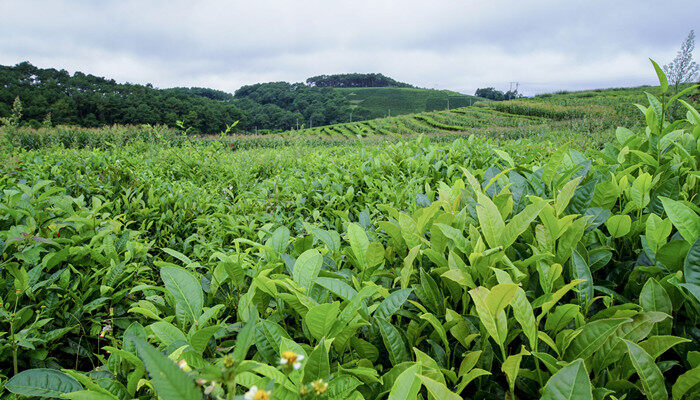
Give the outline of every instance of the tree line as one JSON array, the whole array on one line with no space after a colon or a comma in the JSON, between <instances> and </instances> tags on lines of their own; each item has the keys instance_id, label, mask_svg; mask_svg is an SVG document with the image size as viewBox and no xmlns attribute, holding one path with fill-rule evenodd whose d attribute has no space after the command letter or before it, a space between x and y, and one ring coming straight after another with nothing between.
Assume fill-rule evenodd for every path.
<instances>
[{"instance_id":1,"label":"tree line","mask_svg":"<svg viewBox=\"0 0 700 400\"><path fill-rule=\"evenodd\" d=\"M113 80L77 72L71 75L65 70L39 68L25 61L14 66L0 66L0 117L10 116L13 103L17 97L21 100L23 110L22 124L37 127L47 120L52 124L79 125L89 127L117 124L162 124L174 126L178 120L198 132L213 133L225 130L227 125L244 118L244 113L232 103L219 101L177 89L160 90L148 85L126 84L117 83Z\"/></svg>"},{"instance_id":2,"label":"tree line","mask_svg":"<svg viewBox=\"0 0 700 400\"><path fill-rule=\"evenodd\" d=\"M350 73L346 74L320 75L309 78L305 81L309 86L322 87L334 87L338 88L355 87L397 87L410 88L414 86L398 81L379 73Z\"/></svg>"},{"instance_id":3,"label":"tree line","mask_svg":"<svg viewBox=\"0 0 700 400\"><path fill-rule=\"evenodd\" d=\"M346 122L351 110L351 104L345 96L329 87L316 87L300 83L274 82L244 86L233 94L214 89L197 87L185 88L158 89L149 84L145 85L118 83L113 80L76 71L72 76L65 70L39 68L25 61L14 66L0 66L0 118L10 117L14 101L19 98L22 105L22 124L35 127L48 124L78 125L89 127L117 124L162 124L175 127L179 121L196 133L218 133L234 122L239 121L235 129L251 132L257 131L261 132ZM353 111L353 118L358 120L371 118L370 112L359 107Z\"/></svg>"},{"instance_id":4,"label":"tree line","mask_svg":"<svg viewBox=\"0 0 700 400\"><path fill-rule=\"evenodd\" d=\"M378 117L374 111L361 105L353 105L347 95L333 88L340 87L413 87L380 74L354 74L322 75L308 79L306 83L271 82L243 86L233 94L214 89L198 87L179 87L167 89L158 89L149 84L118 83L113 80L79 72L71 75L65 70L39 68L26 61L13 66L0 66L0 118L11 118L14 99L19 99L22 106L21 124L36 127L43 125L76 125L90 127L118 124L160 124L176 127L179 121L191 132L209 134L225 131L227 127L237 121L236 130L262 133L347 122L352 112L352 120L359 121ZM452 107L467 106L454 99ZM440 110L441 105L428 105Z\"/></svg>"}]
</instances>

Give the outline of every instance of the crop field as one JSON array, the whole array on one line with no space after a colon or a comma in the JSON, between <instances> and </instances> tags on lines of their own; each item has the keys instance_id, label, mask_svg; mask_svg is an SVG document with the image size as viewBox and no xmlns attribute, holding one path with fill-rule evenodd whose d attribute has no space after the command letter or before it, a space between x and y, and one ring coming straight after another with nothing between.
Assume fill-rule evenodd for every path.
<instances>
[{"instance_id":1,"label":"crop field","mask_svg":"<svg viewBox=\"0 0 700 400\"><path fill-rule=\"evenodd\" d=\"M287 137L300 135L318 138L336 138L410 136L421 134L453 137L457 133L473 134L512 139L532 137L539 141L544 132L555 132L554 136L575 134L573 139L597 140L599 145L608 142L617 126L637 127L644 122L634 104L647 102L645 92L660 95L658 87L639 87L541 95L531 98L499 102L483 101L474 102L474 107L459 107L448 110L424 112L352 123L347 123L283 132L279 136ZM672 107L675 119L683 117L683 111L677 107Z\"/></svg>"},{"instance_id":2,"label":"crop field","mask_svg":"<svg viewBox=\"0 0 700 400\"><path fill-rule=\"evenodd\" d=\"M474 96L466 95L455 92L429 89L388 87L369 87L365 88L335 88L335 90L345 95L353 104L367 109L371 115L383 117L390 113L395 116L425 111L443 110L448 108L448 102L450 108L456 108L469 106L476 102L484 99Z\"/></svg>"},{"instance_id":3,"label":"crop field","mask_svg":"<svg viewBox=\"0 0 700 400\"><path fill-rule=\"evenodd\" d=\"M194 400L199 399L455 400L462 399L697 399L700 394L700 114L688 96L698 89L689 86L674 97L662 72L658 72L661 86L559 94L292 131L268 137L188 137L165 127L57 128L26 129L8 125L0 128L0 398L134 399Z\"/></svg>"}]
</instances>

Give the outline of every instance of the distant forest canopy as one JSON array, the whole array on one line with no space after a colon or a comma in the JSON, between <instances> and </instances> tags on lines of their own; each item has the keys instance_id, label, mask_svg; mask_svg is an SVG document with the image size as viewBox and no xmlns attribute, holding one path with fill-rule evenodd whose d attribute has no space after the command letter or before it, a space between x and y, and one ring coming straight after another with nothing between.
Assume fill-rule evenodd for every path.
<instances>
[{"instance_id":1,"label":"distant forest canopy","mask_svg":"<svg viewBox=\"0 0 700 400\"><path fill-rule=\"evenodd\" d=\"M193 127L197 132L213 133L225 130L227 125L244 118L243 112L231 103L214 100L179 89L158 90L149 85L125 84L117 83L113 80L77 72L71 76L66 70L46 69L38 68L27 62L23 62L12 67L0 65L0 117L9 116L15 98L19 97L22 104L22 121L31 126L39 126L49 116L51 124L79 125L89 127L117 124L165 124L174 127L177 120L182 120L186 126Z\"/></svg>"},{"instance_id":2,"label":"distant forest canopy","mask_svg":"<svg viewBox=\"0 0 700 400\"><path fill-rule=\"evenodd\" d=\"M346 74L320 75L309 78L305 81L309 86L322 87L334 87L338 88L359 87L395 87L410 88L415 87L409 84L397 81L380 73L350 73Z\"/></svg>"},{"instance_id":3,"label":"distant forest canopy","mask_svg":"<svg viewBox=\"0 0 700 400\"><path fill-rule=\"evenodd\" d=\"M23 107L21 124L37 127L43 124L60 125L79 125L89 127L117 124L162 124L174 127L179 120L194 133L214 134L226 130L227 125L240 121L234 130L261 133L347 122L364 120L385 116L389 110L397 114L444 108L443 103L452 102L453 107L470 104L466 96L425 89L406 89L422 92L417 94L402 93L402 88L413 87L380 74L354 74L324 75L310 78L304 83L271 82L243 86L233 94L218 90L202 87L158 89L149 84L145 85L118 83L113 80L77 72L71 75L65 70L39 68L26 61L13 66L0 66L0 117L9 117L15 98L19 97ZM346 91L367 86L377 93L355 93ZM416 102L406 102L405 96L415 98ZM397 92L384 93L390 89Z\"/></svg>"}]
</instances>

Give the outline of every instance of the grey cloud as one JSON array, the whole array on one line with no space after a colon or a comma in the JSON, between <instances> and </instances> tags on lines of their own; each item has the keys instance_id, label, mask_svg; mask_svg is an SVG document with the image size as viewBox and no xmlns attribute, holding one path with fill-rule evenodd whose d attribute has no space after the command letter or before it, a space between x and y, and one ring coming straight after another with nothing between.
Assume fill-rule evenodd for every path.
<instances>
[{"instance_id":1,"label":"grey cloud","mask_svg":"<svg viewBox=\"0 0 700 400\"><path fill-rule=\"evenodd\" d=\"M262 0L254 2L232 1L155 1L5 0L0 3L0 64L12 64L26 60L40 66L78 70L119 80L153 84L160 87L199 85L233 91L244 84L265 81L302 81L307 77L322 73L355 72L380 72L417 85L470 92L487 85L507 89L509 81L518 80L525 94L562 89L579 89L653 83L655 77L646 57L668 62L689 30L696 27L700 6L696 1L641 2L637 1L431 1L334 1L308 0L296 1Z\"/></svg>"}]
</instances>

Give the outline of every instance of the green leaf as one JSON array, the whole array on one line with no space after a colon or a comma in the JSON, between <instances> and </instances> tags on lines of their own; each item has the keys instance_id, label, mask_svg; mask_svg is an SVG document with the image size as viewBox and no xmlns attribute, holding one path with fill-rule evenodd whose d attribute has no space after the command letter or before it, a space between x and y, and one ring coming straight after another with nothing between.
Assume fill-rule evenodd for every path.
<instances>
[{"instance_id":1,"label":"green leaf","mask_svg":"<svg viewBox=\"0 0 700 400\"><path fill-rule=\"evenodd\" d=\"M523 348L523 351L517 354L508 356L501 366L502 371L505 373L509 386L511 393L514 392L516 380L519 373L520 368L520 364L523 356L528 354Z\"/></svg>"},{"instance_id":2,"label":"green leaf","mask_svg":"<svg viewBox=\"0 0 700 400\"><path fill-rule=\"evenodd\" d=\"M651 357L655 361L658 357L671 348L679 344L691 342L691 340L679 337L668 335L661 335L657 336L652 336L642 342L638 343Z\"/></svg>"},{"instance_id":3,"label":"green leaf","mask_svg":"<svg viewBox=\"0 0 700 400\"><path fill-rule=\"evenodd\" d=\"M593 281L592 275L588 264L575 248L571 258L571 279L579 279L583 281L578 287L577 298L580 306L585 310L592 301L594 296Z\"/></svg>"},{"instance_id":4,"label":"green leaf","mask_svg":"<svg viewBox=\"0 0 700 400\"><path fill-rule=\"evenodd\" d=\"M519 287L510 303L513 310L513 314L515 318L521 326L523 332L528 339L531 350L536 351L537 349L537 324L534 315L533 309L531 304L528 300L526 295L522 288Z\"/></svg>"},{"instance_id":5,"label":"green leaf","mask_svg":"<svg viewBox=\"0 0 700 400\"><path fill-rule=\"evenodd\" d=\"M684 274L683 274L685 282L697 285L700 285L700 236L693 244L690 249L685 259L684 266Z\"/></svg>"},{"instance_id":6,"label":"green leaf","mask_svg":"<svg viewBox=\"0 0 700 400\"><path fill-rule=\"evenodd\" d=\"M322 379L328 377L330 374L330 367L328 355L328 350L326 346L325 339L322 339L310 354L303 367L303 376L302 383L306 383L318 379Z\"/></svg>"},{"instance_id":7,"label":"green leaf","mask_svg":"<svg viewBox=\"0 0 700 400\"><path fill-rule=\"evenodd\" d=\"M293 280L301 287L305 288L308 290L313 281L318 275L321 269L323 261L322 255L315 249L309 249L300 255L295 262L292 275Z\"/></svg>"},{"instance_id":8,"label":"green leaf","mask_svg":"<svg viewBox=\"0 0 700 400\"><path fill-rule=\"evenodd\" d=\"M255 337L255 328L258 321L258 315L255 310L251 315L246 324L237 335L235 347L232 356L238 363L244 360Z\"/></svg>"},{"instance_id":9,"label":"green leaf","mask_svg":"<svg viewBox=\"0 0 700 400\"><path fill-rule=\"evenodd\" d=\"M649 278L641 290L639 297L639 303L645 311L656 311L672 315L673 309L671 300L665 289L653 278ZM671 324L662 322L653 328L653 332L664 333L670 333Z\"/></svg>"},{"instance_id":10,"label":"green leaf","mask_svg":"<svg viewBox=\"0 0 700 400\"><path fill-rule=\"evenodd\" d=\"M369 239L368 239L365 231L358 225L352 222L348 227L348 238L354 255L360 265L359 266L363 271L367 266L366 252L369 246Z\"/></svg>"},{"instance_id":11,"label":"green leaf","mask_svg":"<svg viewBox=\"0 0 700 400\"><path fill-rule=\"evenodd\" d=\"M590 322L583 326L582 330L573 340L565 351L565 359L572 360L580 358L585 359L589 357L602 346L609 337L624 323L632 321L630 318L611 318L609 319L602 319Z\"/></svg>"},{"instance_id":12,"label":"green leaf","mask_svg":"<svg viewBox=\"0 0 700 400\"><path fill-rule=\"evenodd\" d=\"M451 391L442 383L427 377L423 375L417 375L417 376L430 394L436 399L443 400L462 400L463 398Z\"/></svg>"},{"instance_id":13,"label":"green leaf","mask_svg":"<svg viewBox=\"0 0 700 400\"><path fill-rule=\"evenodd\" d=\"M591 383L584 363L582 359L577 359L561 369L549 379L545 386L541 400L592 400L593 398Z\"/></svg>"},{"instance_id":14,"label":"green leaf","mask_svg":"<svg viewBox=\"0 0 700 400\"><path fill-rule=\"evenodd\" d=\"M678 377L676 381L672 387L672 394L673 400L679 400L691 389L700 383L700 366L686 372Z\"/></svg>"},{"instance_id":15,"label":"green leaf","mask_svg":"<svg viewBox=\"0 0 700 400\"><path fill-rule=\"evenodd\" d=\"M318 277L314 279L315 283L325 288L333 293L342 299L348 301L353 299L357 295L357 291L346 283L338 279L331 278L325 277Z\"/></svg>"},{"instance_id":16,"label":"green leaf","mask_svg":"<svg viewBox=\"0 0 700 400\"><path fill-rule=\"evenodd\" d=\"M319 340L328 334L328 333L335 322L339 312L340 306L340 302L335 302L331 303L325 303L314 306L306 313L304 320L311 334L315 339Z\"/></svg>"},{"instance_id":17,"label":"green leaf","mask_svg":"<svg viewBox=\"0 0 700 400\"><path fill-rule=\"evenodd\" d=\"M650 60L653 65L660 83L661 92L662 94L667 92L668 88L668 81L666 76L662 69L659 66L654 60L650 59Z\"/></svg>"},{"instance_id":18,"label":"green leaf","mask_svg":"<svg viewBox=\"0 0 700 400\"><path fill-rule=\"evenodd\" d=\"M330 251L334 253L340 251L340 235L335 231L328 231L316 228L311 227L308 228L313 235L318 238L328 247Z\"/></svg>"},{"instance_id":19,"label":"green leaf","mask_svg":"<svg viewBox=\"0 0 700 400\"><path fill-rule=\"evenodd\" d=\"M186 265L193 264L193 261L189 258L183 254L175 250L168 248L162 248L163 251L171 256L176 259L177 259L182 262Z\"/></svg>"},{"instance_id":20,"label":"green leaf","mask_svg":"<svg viewBox=\"0 0 700 400\"><path fill-rule=\"evenodd\" d=\"M549 371L550 373L554 374L558 372L561 368L556 359L551 355L547 353L538 352L534 352L531 354L538 359L543 362L543 363Z\"/></svg>"},{"instance_id":21,"label":"green leaf","mask_svg":"<svg viewBox=\"0 0 700 400\"><path fill-rule=\"evenodd\" d=\"M542 173L542 180L545 184L549 185L552 181L558 169L562 166L562 162L565 155L569 153L569 146L570 145L566 144L558 148L551 156L544 169Z\"/></svg>"},{"instance_id":22,"label":"green leaf","mask_svg":"<svg viewBox=\"0 0 700 400\"><path fill-rule=\"evenodd\" d=\"M284 253L287 247L289 240L290 233L288 228L281 226L275 230L265 243L268 247L272 249L278 256Z\"/></svg>"},{"instance_id":23,"label":"green leaf","mask_svg":"<svg viewBox=\"0 0 700 400\"><path fill-rule=\"evenodd\" d=\"M113 395L95 391L91 390L82 390L63 395L62 398L65 398L73 400L115 400L120 398Z\"/></svg>"},{"instance_id":24,"label":"green leaf","mask_svg":"<svg viewBox=\"0 0 700 400\"><path fill-rule=\"evenodd\" d=\"M385 299L380 303L373 315L373 317L387 320L397 311L398 311L408 298L413 289L400 289L393 292Z\"/></svg>"},{"instance_id":25,"label":"green leaf","mask_svg":"<svg viewBox=\"0 0 700 400\"><path fill-rule=\"evenodd\" d=\"M651 400L663 400L668 399L668 394L665 385L664 377L652 358L645 350L638 345L630 341L622 339L626 345L631 361L639 377L644 392L647 398Z\"/></svg>"},{"instance_id":26,"label":"green leaf","mask_svg":"<svg viewBox=\"0 0 700 400\"><path fill-rule=\"evenodd\" d=\"M173 325L168 322L164 321L159 321L150 325L149 327L155 335L165 346L169 346L173 343L179 340L186 341L187 339L184 333L179 329Z\"/></svg>"},{"instance_id":27,"label":"green leaf","mask_svg":"<svg viewBox=\"0 0 700 400\"><path fill-rule=\"evenodd\" d=\"M560 215L565 210L574 194L577 187L580 182L581 178L576 178L566 183L562 189L558 193L555 200L555 206L556 216Z\"/></svg>"},{"instance_id":28,"label":"green leaf","mask_svg":"<svg viewBox=\"0 0 700 400\"><path fill-rule=\"evenodd\" d=\"M697 213L681 202L673 200L669 198L659 196L666 213L683 238L689 243L694 243L700 234L700 217Z\"/></svg>"},{"instance_id":29,"label":"green leaf","mask_svg":"<svg viewBox=\"0 0 700 400\"><path fill-rule=\"evenodd\" d=\"M395 327L387 321L383 319L376 319L376 323L378 324L384 344L388 352L390 361L393 365L397 365L402 362L411 360L404 341L396 327Z\"/></svg>"},{"instance_id":30,"label":"green leaf","mask_svg":"<svg viewBox=\"0 0 700 400\"><path fill-rule=\"evenodd\" d=\"M396 379L392 387L387 400L415 400L421 387L421 381L418 376L421 372L421 365L417 363L402 372Z\"/></svg>"},{"instance_id":31,"label":"green leaf","mask_svg":"<svg viewBox=\"0 0 700 400\"><path fill-rule=\"evenodd\" d=\"M651 213L648 217L645 226L646 240L649 247L653 252L655 256L661 247L667 243L667 239L671 232L672 226L670 219L666 219L662 220L657 214Z\"/></svg>"},{"instance_id":32,"label":"green leaf","mask_svg":"<svg viewBox=\"0 0 700 400\"><path fill-rule=\"evenodd\" d=\"M516 292L518 289L518 285L511 283L502 283L492 287L485 300L487 305L493 316L499 315L511 301L515 296Z\"/></svg>"},{"instance_id":33,"label":"green leaf","mask_svg":"<svg viewBox=\"0 0 700 400\"><path fill-rule=\"evenodd\" d=\"M34 396L48 398L62 398L62 394L82 390L83 388L76 380L65 373L58 370L42 368L36 368L23 371L10 378L4 386L9 392L24 396Z\"/></svg>"},{"instance_id":34,"label":"green leaf","mask_svg":"<svg viewBox=\"0 0 700 400\"><path fill-rule=\"evenodd\" d=\"M379 242L373 242L368 246L366 255L367 265L368 268L371 268L377 265L381 264L384 259L385 251L384 247Z\"/></svg>"},{"instance_id":35,"label":"green leaf","mask_svg":"<svg viewBox=\"0 0 700 400\"><path fill-rule=\"evenodd\" d=\"M498 208L492 200L487 196L480 192L477 192L477 198L478 202L476 209L478 218L484 237L491 248L499 247L499 244L501 235L505 228L505 224Z\"/></svg>"},{"instance_id":36,"label":"green leaf","mask_svg":"<svg viewBox=\"0 0 700 400\"><path fill-rule=\"evenodd\" d=\"M516 241L518 237L526 231L530 224L539 214L543 208L547 205L547 201L539 201L535 204L530 204L522 211L511 219L506 225L500 236L500 245L506 248L512 245Z\"/></svg>"},{"instance_id":37,"label":"green leaf","mask_svg":"<svg viewBox=\"0 0 700 400\"><path fill-rule=\"evenodd\" d=\"M129 339L133 342L137 350L139 358L143 361L158 395L163 399L174 400L198 400L202 399L202 395L198 388L195 386L194 381L171 360L142 339L132 336Z\"/></svg>"},{"instance_id":38,"label":"green leaf","mask_svg":"<svg viewBox=\"0 0 700 400\"><path fill-rule=\"evenodd\" d=\"M160 275L166 287L175 300L177 308L194 323L198 319L202 312L203 302L203 292L201 284L193 274L186 270L178 267L162 266L160 269Z\"/></svg>"},{"instance_id":39,"label":"green leaf","mask_svg":"<svg viewBox=\"0 0 700 400\"><path fill-rule=\"evenodd\" d=\"M625 236L630 231L631 227L631 219L629 215L613 215L604 223L613 238L617 238Z\"/></svg>"},{"instance_id":40,"label":"green leaf","mask_svg":"<svg viewBox=\"0 0 700 400\"><path fill-rule=\"evenodd\" d=\"M13 263L8 263L7 268L10 273L14 278L14 288L20 292L24 292L27 288L29 284L29 279L27 271L23 267L19 267Z\"/></svg>"},{"instance_id":41,"label":"green leaf","mask_svg":"<svg viewBox=\"0 0 700 400\"><path fill-rule=\"evenodd\" d=\"M480 320L487 332L493 337L496 342L500 344L506 338L500 338L495 316L491 312L486 302L486 298L490 292L487 288L481 286L469 291L469 293L474 303L475 309Z\"/></svg>"},{"instance_id":42,"label":"green leaf","mask_svg":"<svg viewBox=\"0 0 700 400\"><path fill-rule=\"evenodd\" d=\"M222 327L218 325L214 325L199 329L192 335L189 342L192 348L198 353L202 355L208 343L215 333L219 331Z\"/></svg>"},{"instance_id":43,"label":"green leaf","mask_svg":"<svg viewBox=\"0 0 700 400\"><path fill-rule=\"evenodd\" d=\"M430 313L425 313L420 316L420 318L429 322L433 327L443 342L445 349L448 354L450 353L449 344L447 337L446 331L442 325L434 315Z\"/></svg>"}]
</instances>

